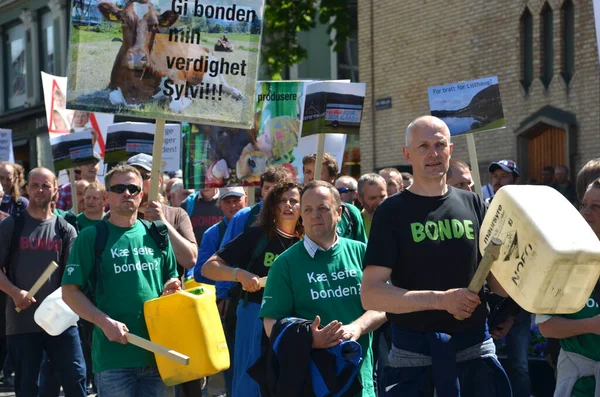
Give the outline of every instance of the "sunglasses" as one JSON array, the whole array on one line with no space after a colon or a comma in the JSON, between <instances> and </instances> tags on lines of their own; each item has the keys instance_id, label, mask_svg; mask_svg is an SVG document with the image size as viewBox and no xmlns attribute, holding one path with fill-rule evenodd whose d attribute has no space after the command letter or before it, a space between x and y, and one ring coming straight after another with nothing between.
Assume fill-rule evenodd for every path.
<instances>
[{"instance_id":1,"label":"sunglasses","mask_svg":"<svg viewBox=\"0 0 600 397\"><path fill-rule=\"evenodd\" d=\"M141 187L137 185L133 184L118 184L110 186L109 191L118 194L122 194L127 190L129 194L134 196L140 193L141 191Z\"/></svg>"},{"instance_id":2,"label":"sunglasses","mask_svg":"<svg viewBox=\"0 0 600 397\"><path fill-rule=\"evenodd\" d=\"M73 171L75 172L74 173L77 175L81 174L81 170L77 169Z\"/></svg>"},{"instance_id":3,"label":"sunglasses","mask_svg":"<svg viewBox=\"0 0 600 397\"><path fill-rule=\"evenodd\" d=\"M338 192L341 194L349 192L355 192L355 189L351 189L343 187L344 188L338 188Z\"/></svg>"},{"instance_id":4,"label":"sunglasses","mask_svg":"<svg viewBox=\"0 0 600 397\"><path fill-rule=\"evenodd\" d=\"M151 178L151 174L149 173L143 173L142 175L141 173L142 180L149 180Z\"/></svg>"}]
</instances>

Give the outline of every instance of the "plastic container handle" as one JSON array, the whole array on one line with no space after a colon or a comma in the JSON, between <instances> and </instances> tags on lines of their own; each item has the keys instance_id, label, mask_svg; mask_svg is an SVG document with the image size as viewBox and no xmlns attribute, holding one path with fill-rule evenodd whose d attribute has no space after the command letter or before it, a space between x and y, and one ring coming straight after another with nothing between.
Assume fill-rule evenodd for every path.
<instances>
[{"instance_id":1,"label":"plastic container handle","mask_svg":"<svg viewBox=\"0 0 600 397\"><path fill-rule=\"evenodd\" d=\"M161 355L178 363L184 365L189 365L190 358L180 353L173 350L168 349L162 346L140 337L134 334L128 333L127 332L126 337L129 343L151 352Z\"/></svg>"},{"instance_id":2,"label":"plastic container handle","mask_svg":"<svg viewBox=\"0 0 600 397\"><path fill-rule=\"evenodd\" d=\"M27 299L31 299L39 290L43 286L47 280L58 268L57 262L52 261L42 274L36 281L33 286L28 292L26 296ZM21 312L21 309L19 307L15 307L15 312Z\"/></svg>"},{"instance_id":3,"label":"plastic container handle","mask_svg":"<svg viewBox=\"0 0 600 397\"><path fill-rule=\"evenodd\" d=\"M497 238L492 238L492 239L485 249L484 254L475 274L468 287L468 290L474 293L478 294L485 282L494 262L498 259L500 251L503 242ZM453 316L458 320L465 320L457 315Z\"/></svg>"}]
</instances>

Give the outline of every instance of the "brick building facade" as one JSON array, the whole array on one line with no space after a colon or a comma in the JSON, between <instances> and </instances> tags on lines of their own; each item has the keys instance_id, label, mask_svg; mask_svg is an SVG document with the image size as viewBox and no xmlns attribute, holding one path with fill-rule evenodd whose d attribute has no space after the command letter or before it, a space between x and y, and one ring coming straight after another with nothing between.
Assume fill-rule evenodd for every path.
<instances>
[{"instance_id":1,"label":"brick building facade","mask_svg":"<svg viewBox=\"0 0 600 397\"><path fill-rule=\"evenodd\" d=\"M359 60L361 80L367 83L367 94L361 129L361 167L363 173L386 166L405 165L401 151L406 126L416 117L429 113L427 87L498 75L507 129L474 135L483 183L487 178L487 166L491 161L507 158L515 159L522 169L523 179L538 178L543 165L570 165L572 178L589 159L600 157L600 67L595 33L592 0L472 0L425 1L421 0L358 0ZM454 137L454 156L468 161L466 140L464 136ZM392 107L384 110L374 110L374 100L392 97Z\"/></svg>"}]
</instances>

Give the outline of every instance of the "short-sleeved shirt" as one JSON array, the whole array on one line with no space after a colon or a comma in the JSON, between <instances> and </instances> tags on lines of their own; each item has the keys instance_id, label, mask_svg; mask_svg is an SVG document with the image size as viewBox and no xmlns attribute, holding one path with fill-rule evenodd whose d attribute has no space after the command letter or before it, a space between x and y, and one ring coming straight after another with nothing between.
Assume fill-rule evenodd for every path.
<instances>
[{"instance_id":1,"label":"short-sleeved shirt","mask_svg":"<svg viewBox=\"0 0 600 397\"><path fill-rule=\"evenodd\" d=\"M323 327L335 319L347 325L365 314L360 297L360 288L362 280L362 262L366 248L366 244L340 237L337 244L327 251L317 250L314 257L310 256L302 241L296 244L277 258L270 271L259 317L266 318L281 319L292 316L312 320L319 314ZM372 361L371 334L366 334L357 339L361 346L364 361L361 365L360 374L363 387L362 397L375 396L372 377L373 373Z\"/></svg>"},{"instance_id":2,"label":"short-sleeved shirt","mask_svg":"<svg viewBox=\"0 0 600 397\"><path fill-rule=\"evenodd\" d=\"M83 229L94 225L100 221L101 220L96 220L88 218L82 211L81 213L77 214L77 223L79 227L79 230L83 230ZM101 219L106 215L104 212Z\"/></svg>"},{"instance_id":3,"label":"short-sleeved shirt","mask_svg":"<svg viewBox=\"0 0 600 397\"><path fill-rule=\"evenodd\" d=\"M337 224L337 232L338 236L348 238L357 241L365 243L367 242L367 237L362 216L358 208L351 204L343 203L343 206L347 208L342 211L341 219Z\"/></svg>"},{"instance_id":4,"label":"short-sleeved shirt","mask_svg":"<svg viewBox=\"0 0 600 397\"><path fill-rule=\"evenodd\" d=\"M238 236L225 246L217 251L216 255L229 264L236 264L259 277L263 277L268 275L271 267L277 257L299 240L297 237L287 237L277 233L271 238L267 238L266 245L262 253L252 260L252 255L256 247L259 245L261 237L265 235L263 229L258 227L252 227L247 230ZM263 289L248 294L248 302L261 303L263 294Z\"/></svg>"},{"instance_id":5,"label":"short-sleeved shirt","mask_svg":"<svg viewBox=\"0 0 600 397\"><path fill-rule=\"evenodd\" d=\"M162 209L166 221L185 239L192 243L196 244L196 240L190 219L186 211L181 208L165 206ZM185 273L185 269L179 263L177 268L179 277L180 277ZM143 214L138 212L138 219L144 219Z\"/></svg>"},{"instance_id":6,"label":"short-sleeved shirt","mask_svg":"<svg viewBox=\"0 0 600 397\"><path fill-rule=\"evenodd\" d=\"M108 233L106 247L103 252L101 264L96 264L94 250L96 235L96 227L90 227L82 230L73 246L63 278L62 283L90 287L96 307L113 319L125 323L131 333L149 339L143 311L144 302L161 296L164 283L170 278L177 277L175 257L170 244L164 252L160 250L152 237L141 222L137 221L133 226L126 228L118 227L107 221ZM93 333L92 357L94 373L112 369L133 368L156 365L154 354L130 344L124 345L108 340L102 330L95 326ZM95 267L101 265L101 272ZM101 278L97 277L100 272Z\"/></svg>"},{"instance_id":7,"label":"short-sleeved shirt","mask_svg":"<svg viewBox=\"0 0 600 397\"><path fill-rule=\"evenodd\" d=\"M55 215L48 219L41 221L33 217L25 210L21 215L24 219L23 229L18 240L18 253L12 257L14 261L9 264L6 270L8 277L16 287L28 291L47 268L51 261L55 261L59 266L59 270L55 271L35 295L36 301L27 309L17 313L15 309L14 301L10 298L6 300L6 335L12 335L43 332L34 320L34 314L43 300L61 285L62 272L65 268L73 242L77 235L75 229L69 224L63 221L63 226L65 231L64 242L61 238L59 230L58 219ZM4 264L9 251L15 224L15 218L9 217L0 223L0 264Z\"/></svg>"},{"instance_id":8,"label":"short-sleeved shirt","mask_svg":"<svg viewBox=\"0 0 600 397\"><path fill-rule=\"evenodd\" d=\"M482 200L474 193L464 191L448 186L448 190L443 196L431 197L417 195L408 190L404 190L382 202L375 212L371 228L364 265L386 267L392 269L391 280L393 285L408 290L425 290L444 291L455 288L467 288L474 274L480 259L478 239L481 224L485 214L486 208ZM456 320L449 312L438 310L423 311L405 314L388 314L388 319L399 326L420 332L444 332L449 333L471 329L485 324L487 313L487 307L481 303L469 319L462 321Z\"/></svg>"}]
</instances>

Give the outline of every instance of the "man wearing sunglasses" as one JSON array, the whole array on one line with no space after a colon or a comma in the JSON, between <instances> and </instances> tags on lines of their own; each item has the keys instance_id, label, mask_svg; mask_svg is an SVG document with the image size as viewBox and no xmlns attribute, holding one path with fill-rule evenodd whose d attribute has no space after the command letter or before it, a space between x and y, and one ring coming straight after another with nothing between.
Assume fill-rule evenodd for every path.
<instances>
[{"instance_id":1,"label":"man wearing sunglasses","mask_svg":"<svg viewBox=\"0 0 600 397\"><path fill-rule=\"evenodd\" d=\"M105 225L108 230L106 245L99 262L94 256L98 225L83 229L73 246L63 278L63 300L82 318L94 324L92 352L93 368L99 395L174 397L174 389L165 385L160 377L153 354L128 343L125 335L130 332L148 339L148 332L143 313L144 302L181 289L181 282L177 279L176 260L170 243L162 251L150 233L150 229L136 218L142 201L142 177L135 168L125 165L117 165L105 177L111 214ZM84 287L89 287L95 306L80 290Z\"/></svg>"},{"instance_id":2,"label":"man wearing sunglasses","mask_svg":"<svg viewBox=\"0 0 600 397\"><path fill-rule=\"evenodd\" d=\"M336 180L334 185L340 195L342 202L355 205L357 199L357 195L358 183L354 178L350 176L345 175L340 177Z\"/></svg>"},{"instance_id":3,"label":"man wearing sunglasses","mask_svg":"<svg viewBox=\"0 0 600 397\"><path fill-rule=\"evenodd\" d=\"M150 182L152 166L152 156L142 153L132 157L127 161L127 165L134 167L140 174L143 180L142 188L141 203L138 212L138 218L145 219L149 221L161 220L167 227L169 232L169 238L179 266L178 271L180 276L184 273L184 269L189 269L193 268L196 262L198 253L198 248L190 219L185 210L181 208L168 206L161 195L156 201L148 201L148 195L150 188ZM162 183L162 178L159 178L159 187Z\"/></svg>"}]
</instances>

